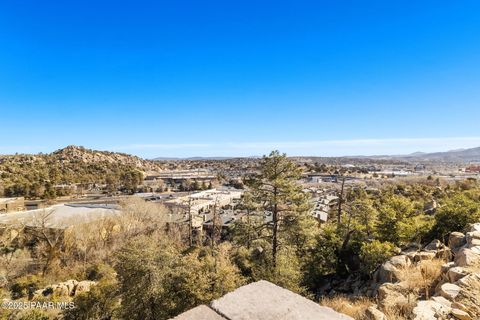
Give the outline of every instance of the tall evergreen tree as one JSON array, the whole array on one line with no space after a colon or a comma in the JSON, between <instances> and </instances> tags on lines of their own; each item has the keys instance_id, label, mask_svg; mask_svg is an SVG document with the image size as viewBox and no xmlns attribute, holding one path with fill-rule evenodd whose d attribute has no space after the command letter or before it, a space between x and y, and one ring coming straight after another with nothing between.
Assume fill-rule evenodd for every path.
<instances>
[{"instance_id":1,"label":"tall evergreen tree","mask_svg":"<svg viewBox=\"0 0 480 320\"><path fill-rule=\"evenodd\" d=\"M310 207L307 195L302 192L301 185L297 182L300 178L302 173L301 168L288 158L285 154L281 154L277 151L272 151L269 156L264 156L261 162L260 171L248 178L246 182L249 189L247 199L255 205L261 212L266 214L266 218L264 223L257 228L264 231L261 236L267 239L271 249L272 267L275 269L277 265L277 255L280 247L284 245L292 246L299 251L305 243L305 237L304 233Z\"/></svg>"}]
</instances>

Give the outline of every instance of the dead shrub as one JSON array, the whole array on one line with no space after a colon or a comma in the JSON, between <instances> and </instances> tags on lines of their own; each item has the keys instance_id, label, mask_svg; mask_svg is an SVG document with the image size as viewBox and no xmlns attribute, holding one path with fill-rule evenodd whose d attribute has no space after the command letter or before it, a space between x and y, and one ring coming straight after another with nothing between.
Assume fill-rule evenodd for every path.
<instances>
[{"instance_id":1,"label":"dead shrub","mask_svg":"<svg viewBox=\"0 0 480 320\"><path fill-rule=\"evenodd\" d=\"M346 296L340 295L332 297L323 297L320 301L320 305L332 308L336 311L350 316L357 320L364 320L368 319L366 315L366 311L368 307L374 305L374 302L370 299L364 297L360 298L350 298Z\"/></svg>"},{"instance_id":2,"label":"dead shrub","mask_svg":"<svg viewBox=\"0 0 480 320\"><path fill-rule=\"evenodd\" d=\"M441 275L441 267L446 261L442 259L435 259L431 260L424 260L406 267L399 269L397 276L403 287L410 293L414 293L426 299L429 299Z\"/></svg>"}]
</instances>

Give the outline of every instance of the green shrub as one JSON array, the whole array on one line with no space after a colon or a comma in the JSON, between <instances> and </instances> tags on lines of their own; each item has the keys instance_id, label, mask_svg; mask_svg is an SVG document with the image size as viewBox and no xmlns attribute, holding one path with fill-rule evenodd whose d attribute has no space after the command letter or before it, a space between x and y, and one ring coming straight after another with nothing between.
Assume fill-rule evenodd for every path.
<instances>
[{"instance_id":1,"label":"green shrub","mask_svg":"<svg viewBox=\"0 0 480 320\"><path fill-rule=\"evenodd\" d=\"M31 310L23 313L15 319L22 320L48 320L51 318L41 311L37 310Z\"/></svg>"},{"instance_id":2,"label":"green shrub","mask_svg":"<svg viewBox=\"0 0 480 320\"><path fill-rule=\"evenodd\" d=\"M382 263L395 254L395 245L389 242L383 242L376 240L371 241L373 242L365 243L363 244L360 250L360 256L363 262L362 267L362 271L366 274L370 274Z\"/></svg>"},{"instance_id":3,"label":"green shrub","mask_svg":"<svg viewBox=\"0 0 480 320\"><path fill-rule=\"evenodd\" d=\"M469 224L479 222L480 220L480 202L474 197L477 195L470 193L464 193L455 195L446 201L437 211L435 215L435 224L433 228L434 237L443 238L449 233L455 231L463 231Z\"/></svg>"},{"instance_id":4,"label":"green shrub","mask_svg":"<svg viewBox=\"0 0 480 320\"><path fill-rule=\"evenodd\" d=\"M37 276L31 275L27 275L29 276L20 277L11 285L10 290L12 299L17 299L21 298L30 297L33 293L35 291L41 288L41 280Z\"/></svg>"}]
</instances>

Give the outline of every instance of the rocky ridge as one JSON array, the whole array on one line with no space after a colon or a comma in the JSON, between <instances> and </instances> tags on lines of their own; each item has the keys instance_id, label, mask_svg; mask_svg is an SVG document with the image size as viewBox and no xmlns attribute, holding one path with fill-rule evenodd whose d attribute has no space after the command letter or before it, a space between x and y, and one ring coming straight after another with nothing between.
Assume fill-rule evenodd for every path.
<instances>
[{"instance_id":1,"label":"rocky ridge","mask_svg":"<svg viewBox=\"0 0 480 320\"><path fill-rule=\"evenodd\" d=\"M50 154L60 161L65 163L77 161L80 161L84 163L115 163L134 167L143 170L153 170L158 169L157 165L152 161L146 160L136 156L123 153L118 153L114 152L93 150L78 146L71 145L58 150Z\"/></svg>"},{"instance_id":2,"label":"rocky ridge","mask_svg":"<svg viewBox=\"0 0 480 320\"><path fill-rule=\"evenodd\" d=\"M73 297L81 293L90 291L91 287L97 284L95 281L83 280L84 281L68 280L67 281L55 284L50 285L42 289L36 290L33 294L33 298L37 299L41 297L48 297L53 295L59 297Z\"/></svg>"},{"instance_id":3,"label":"rocky ridge","mask_svg":"<svg viewBox=\"0 0 480 320\"><path fill-rule=\"evenodd\" d=\"M442 244L439 240L435 240L420 250L413 249L404 251L399 255L393 257L383 264L374 275L374 281L369 289L371 294L377 297L378 304L369 308L368 316L373 320L386 320L387 316L382 311L402 308L413 304L412 319L417 320L427 320L452 319L469 320L480 319L480 222L471 226L466 234L458 232L453 232L449 235L448 246ZM444 264L440 267L439 274L419 296L420 289L423 285L421 281L413 285L401 278L402 270L407 270L413 266L421 264L428 266L439 260L444 260Z\"/></svg>"}]
</instances>

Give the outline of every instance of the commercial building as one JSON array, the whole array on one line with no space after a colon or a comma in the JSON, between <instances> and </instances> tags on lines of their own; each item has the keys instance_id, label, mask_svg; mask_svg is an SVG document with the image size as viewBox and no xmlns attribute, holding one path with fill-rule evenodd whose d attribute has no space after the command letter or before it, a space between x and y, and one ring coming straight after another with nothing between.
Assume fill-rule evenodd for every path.
<instances>
[{"instance_id":1,"label":"commercial building","mask_svg":"<svg viewBox=\"0 0 480 320\"><path fill-rule=\"evenodd\" d=\"M164 204L173 210L185 213L186 215L191 214L192 216L192 223L195 228L201 228L203 223L209 219L209 214L215 206L219 211L234 205L235 202L241 199L244 190L240 190L231 188L220 188L218 189L210 189L165 201Z\"/></svg>"},{"instance_id":2,"label":"commercial building","mask_svg":"<svg viewBox=\"0 0 480 320\"><path fill-rule=\"evenodd\" d=\"M472 173L480 173L480 164L478 165L471 165L465 168L465 172Z\"/></svg>"},{"instance_id":3,"label":"commercial building","mask_svg":"<svg viewBox=\"0 0 480 320\"><path fill-rule=\"evenodd\" d=\"M218 178L210 172L206 170L178 170L176 171L168 171L155 174L149 175L145 178L144 185L149 186L154 185L158 182L161 182L164 186L168 188L175 189L184 184L190 182L202 184L207 186L215 181Z\"/></svg>"}]
</instances>

